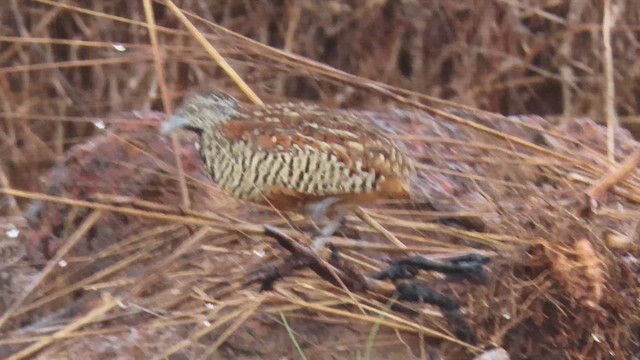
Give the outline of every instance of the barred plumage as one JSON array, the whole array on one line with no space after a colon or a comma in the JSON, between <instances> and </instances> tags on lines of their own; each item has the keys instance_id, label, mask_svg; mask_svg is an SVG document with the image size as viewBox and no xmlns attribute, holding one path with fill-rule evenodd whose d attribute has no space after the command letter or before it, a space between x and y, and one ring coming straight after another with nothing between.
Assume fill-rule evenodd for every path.
<instances>
[{"instance_id":1,"label":"barred plumage","mask_svg":"<svg viewBox=\"0 0 640 360\"><path fill-rule=\"evenodd\" d=\"M243 106L232 97L219 91L208 91L187 97L179 107L170 123L162 126L165 133L177 127L184 127L200 134L199 149L207 173L221 188L239 199L272 205L284 210L303 210L306 205L323 201L328 198L336 198L335 204L345 205L373 201L379 198L409 198L409 178L413 171L412 161L395 144L380 131L364 127L353 113L337 111L303 103L278 103L263 107Z\"/></svg>"}]
</instances>

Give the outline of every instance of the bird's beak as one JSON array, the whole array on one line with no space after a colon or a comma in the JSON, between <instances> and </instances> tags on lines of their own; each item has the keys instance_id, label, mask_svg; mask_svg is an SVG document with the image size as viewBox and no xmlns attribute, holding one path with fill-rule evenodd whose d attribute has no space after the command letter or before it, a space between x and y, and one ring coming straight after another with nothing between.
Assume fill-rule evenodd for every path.
<instances>
[{"instance_id":1,"label":"bird's beak","mask_svg":"<svg viewBox=\"0 0 640 360\"><path fill-rule=\"evenodd\" d=\"M182 127L186 126L188 123L187 119L183 117L179 116L172 116L169 120L169 121L163 123L160 129L160 133L163 135L167 135Z\"/></svg>"}]
</instances>

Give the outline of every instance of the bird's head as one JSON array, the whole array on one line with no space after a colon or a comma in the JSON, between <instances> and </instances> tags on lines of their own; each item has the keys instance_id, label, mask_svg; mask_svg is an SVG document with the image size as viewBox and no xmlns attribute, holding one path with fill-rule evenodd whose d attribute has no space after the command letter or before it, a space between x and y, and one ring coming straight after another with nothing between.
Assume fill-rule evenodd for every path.
<instances>
[{"instance_id":1,"label":"bird's head","mask_svg":"<svg viewBox=\"0 0 640 360\"><path fill-rule=\"evenodd\" d=\"M193 94L186 97L176 110L174 114L167 122L163 123L160 131L164 135L168 134L179 128L183 128L200 133L208 129L226 122L234 116L239 114L242 108L239 102L233 97L219 90L210 90L204 92Z\"/></svg>"}]
</instances>

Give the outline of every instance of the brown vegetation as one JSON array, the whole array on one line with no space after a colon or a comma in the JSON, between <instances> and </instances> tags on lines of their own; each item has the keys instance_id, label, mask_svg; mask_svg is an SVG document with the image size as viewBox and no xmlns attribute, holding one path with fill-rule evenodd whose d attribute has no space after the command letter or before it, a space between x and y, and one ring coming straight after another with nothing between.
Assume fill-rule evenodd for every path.
<instances>
[{"instance_id":1,"label":"brown vegetation","mask_svg":"<svg viewBox=\"0 0 640 360\"><path fill-rule=\"evenodd\" d=\"M304 268L277 282L273 291L259 292L259 285L244 286L253 270L286 258L290 254L262 232L262 223L287 229L306 223L294 215L291 224L272 209L238 203L220 191L201 174L191 135L181 134L174 140L159 136L157 127L187 90L217 86L241 98L241 92L166 1L6 1L0 7L0 352L2 358L86 358L184 358L261 359L295 358L300 350L308 359L351 358L469 358L490 346L504 347L512 358L632 358L640 353L640 254L637 226L640 207L640 173L636 170L638 145L628 130L612 126L610 135L603 124L615 125L612 108L633 133L639 110L638 9L633 0L614 1L608 18L600 1L345 1L175 1L190 21L264 101L303 99L338 108L360 108L363 126L380 126L393 134L419 165L413 184L414 203L389 203L364 210L363 220L351 217L335 243L353 272L372 273L411 250L436 258L480 250L491 256L486 284L455 283L426 273L418 279L459 300L480 342L471 346L454 338L451 327L437 307L410 305L419 315L389 309L389 298L372 291L346 291ZM156 22L158 48L152 47L148 27ZM615 98L604 96L605 84L615 84ZM304 233L289 231L302 244L309 242ZM498 114L537 114L533 116L506 117ZM153 22L144 4L152 5Z\"/></svg>"}]
</instances>

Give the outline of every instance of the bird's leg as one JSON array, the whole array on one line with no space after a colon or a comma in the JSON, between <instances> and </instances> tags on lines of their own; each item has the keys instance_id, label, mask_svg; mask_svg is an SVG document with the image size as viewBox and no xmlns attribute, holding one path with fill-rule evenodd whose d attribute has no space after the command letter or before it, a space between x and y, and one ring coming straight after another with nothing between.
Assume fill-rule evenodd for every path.
<instances>
[{"instance_id":1,"label":"bird's leg","mask_svg":"<svg viewBox=\"0 0 640 360\"><path fill-rule=\"evenodd\" d=\"M325 223L326 215L330 207L338 203L340 199L336 197L330 197L315 203L307 205L306 209L307 213L318 227L317 235L313 239L313 248L317 253L324 247L328 238L333 235L343 222L347 215L347 211L339 212L337 216L332 219L322 227L319 227L319 224Z\"/></svg>"},{"instance_id":2,"label":"bird's leg","mask_svg":"<svg viewBox=\"0 0 640 360\"><path fill-rule=\"evenodd\" d=\"M340 211L334 218L330 219L329 223L327 224L319 230L319 236L329 237L333 235L337 230L337 229L346 224L346 219L349 212L347 211Z\"/></svg>"},{"instance_id":3,"label":"bird's leg","mask_svg":"<svg viewBox=\"0 0 640 360\"><path fill-rule=\"evenodd\" d=\"M321 251L324 247L329 237L333 235L338 228L342 225L348 214L348 211L340 211L336 217L330 220L330 222L320 229L318 235L314 237L313 242L313 249L317 252Z\"/></svg>"},{"instance_id":4,"label":"bird's leg","mask_svg":"<svg viewBox=\"0 0 640 360\"><path fill-rule=\"evenodd\" d=\"M308 216L310 216L314 223L318 224L322 223L328 211L328 209L339 201L339 198L335 197L330 197L317 202L305 205L305 210Z\"/></svg>"}]
</instances>

